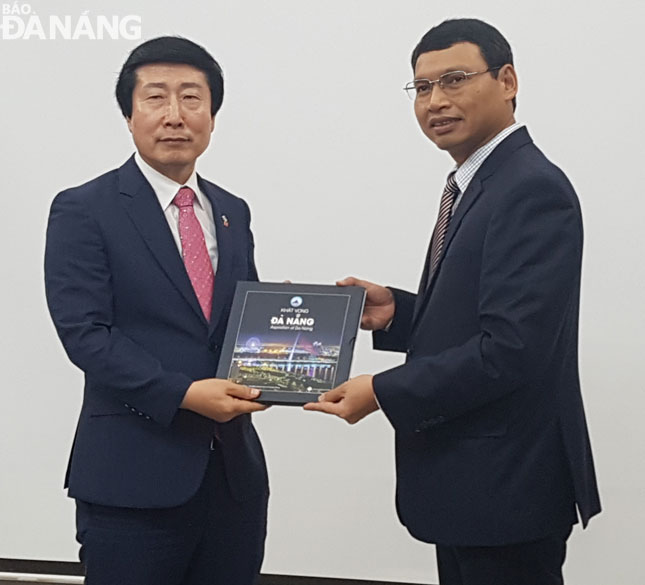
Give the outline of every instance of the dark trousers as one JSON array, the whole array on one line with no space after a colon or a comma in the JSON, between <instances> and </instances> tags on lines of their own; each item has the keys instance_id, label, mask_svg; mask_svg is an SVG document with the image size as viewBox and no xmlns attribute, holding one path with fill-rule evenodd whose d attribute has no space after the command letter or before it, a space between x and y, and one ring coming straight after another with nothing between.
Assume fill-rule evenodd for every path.
<instances>
[{"instance_id":1,"label":"dark trousers","mask_svg":"<svg viewBox=\"0 0 645 585\"><path fill-rule=\"evenodd\" d=\"M86 572L86 585L254 585L263 560L268 495L240 502L233 498L226 480L220 451L216 448L211 454L208 468L201 486L196 494L184 505L167 509L134 509L102 506L77 500L77 540L81 543L80 557Z\"/></svg>"},{"instance_id":2,"label":"dark trousers","mask_svg":"<svg viewBox=\"0 0 645 585\"><path fill-rule=\"evenodd\" d=\"M503 546L486 547L436 546L440 585L563 585L562 568L566 554L566 541L571 532L571 527L561 532L536 541Z\"/></svg>"}]
</instances>

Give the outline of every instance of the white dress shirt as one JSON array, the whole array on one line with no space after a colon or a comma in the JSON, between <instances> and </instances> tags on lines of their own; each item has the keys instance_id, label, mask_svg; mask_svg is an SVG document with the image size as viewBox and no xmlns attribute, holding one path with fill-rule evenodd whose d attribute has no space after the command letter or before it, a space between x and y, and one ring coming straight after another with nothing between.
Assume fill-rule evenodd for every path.
<instances>
[{"instance_id":1,"label":"white dress shirt","mask_svg":"<svg viewBox=\"0 0 645 585\"><path fill-rule=\"evenodd\" d=\"M160 173L143 160L138 151L135 155L135 161L144 176L151 186L157 197L165 216L178 249L181 255L182 248L178 225L179 209L172 202L181 187L190 187L195 193L194 208L195 214L202 228L209 256L213 266L213 273L217 271L218 253L215 225L211 203L199 188L195 170L184 184L180 184Z\"/></svg>"}]
</instances>

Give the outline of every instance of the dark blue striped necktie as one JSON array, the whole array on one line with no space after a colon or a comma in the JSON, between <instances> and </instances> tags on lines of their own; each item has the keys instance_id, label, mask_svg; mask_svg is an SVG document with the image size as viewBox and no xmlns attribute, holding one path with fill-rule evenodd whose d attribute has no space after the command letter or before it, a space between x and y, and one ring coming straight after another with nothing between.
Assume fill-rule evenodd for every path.
<instances>
[{"instance_id":1,"label":"dark blue striped necktie","mask_svg":"<svg viewBox=\"0 0 645 585\"><path fill-rule=\"evenodd\" d=\"M428 283L430 282L440 260L446 235L452 214L452 209L456 198L459 192L459 188L455 179L455 170L449 174L441 199L438 218L432 236L430 250L430 268L428 276Z\"/></svg>"}]
</instances>

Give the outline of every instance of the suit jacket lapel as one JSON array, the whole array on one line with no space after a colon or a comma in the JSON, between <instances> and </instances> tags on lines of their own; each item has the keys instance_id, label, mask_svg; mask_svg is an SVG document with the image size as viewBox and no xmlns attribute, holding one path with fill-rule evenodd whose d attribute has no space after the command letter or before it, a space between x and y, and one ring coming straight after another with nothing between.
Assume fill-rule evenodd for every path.
<instances>
[{"instance_id":1,"label":"suit jacket lapel","mask_svg":"<svg viewBox=\"0 0 645 585\"><path fill-rule=\"evenodd\" d=\"M418 294L415 302L415 306L413 316L413 327L417 322L417 317L422 313L429 299L443 260L454 236L459 228L464 217L468 211L482 192L481 183L475 176L471 181L462 197L460 203L450 221L446 234L441 255L435 272L430 276L429 271L430 262L427 256Z\"/></svg>"},{"instance_id":2,"label":"suit jacket lapel","mask_svg":"<svg viewBox=\"0 0 645 585\"><path fill-rule=\"evenodd\" d=\"M415 305L414 305L412 322L416 323L416 318L419 313L427 292L430 267L430 258L432 242L432 234L428 247L423 270L419 286L415 300Z\"/></svg>"},{"instance_id":3,"label":"suit jacket lapel","mask_svg":"<svg viewBox=\"0 0 645 585\"><path fill-rule=\"evenodd\" d=\"M501 163L515 150L532 141L526 128L522 127L515 131L501 142L486 159L480 168L478 169L463 195L454 215L451 219L445 238L441 256L437 267L428 284L429 263L427 259L422 277L421 283L415 304L412 327L415 328L422 313L430 297L444 257L465 216L482 193L483 189L482 183L489 176L494 173Z\"/></svg>"},{"instance_id":4,"label":"suit jacket lapel","mask_svg":"<svg viewBox=\"0 0 645 585\"><path fill-rule=\"evenodd\" d=\"M226 208L223 200L215 187L198 177L200 189L208 198L211 204L216 233L218 252L218 259L217 268L214 279L214 285L209 332L209 336L215 331L221 319L223 310L227 305L227 299L230 293L231 283L232 258L234 253L233 230L228 227L228 218L232 216Z\"/></svg>"},{"instance_id":5,"label":"suit jacket lapel","mask_svg":"<svg viewBox=\"0 0 645 585\"><path fill-rule=\"evenodd\" d=\"M157 198L152 188L138 168L132 157L118 170L121 201L126 211L156 260L172 282L193 309L206 324L206 321L195 294L176 244Z\"/></svg>"}]
</instances>

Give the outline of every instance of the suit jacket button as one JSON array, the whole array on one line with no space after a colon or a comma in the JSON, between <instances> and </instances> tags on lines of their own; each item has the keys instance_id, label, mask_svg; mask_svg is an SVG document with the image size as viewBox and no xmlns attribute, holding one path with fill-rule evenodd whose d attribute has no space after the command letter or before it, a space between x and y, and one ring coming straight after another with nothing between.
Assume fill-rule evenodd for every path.
<instances>
[{"instance_id":1,"label":"suit jacket button","mask_svg":"<svg viewBox=\"0 0 645 585\"><path fill-rule=\"evenodd\" d=\"M218 344L214 342L210 342L208 346L211 351L215 352L219 349L219 345Z\"/></svg>"}]
</instances>

